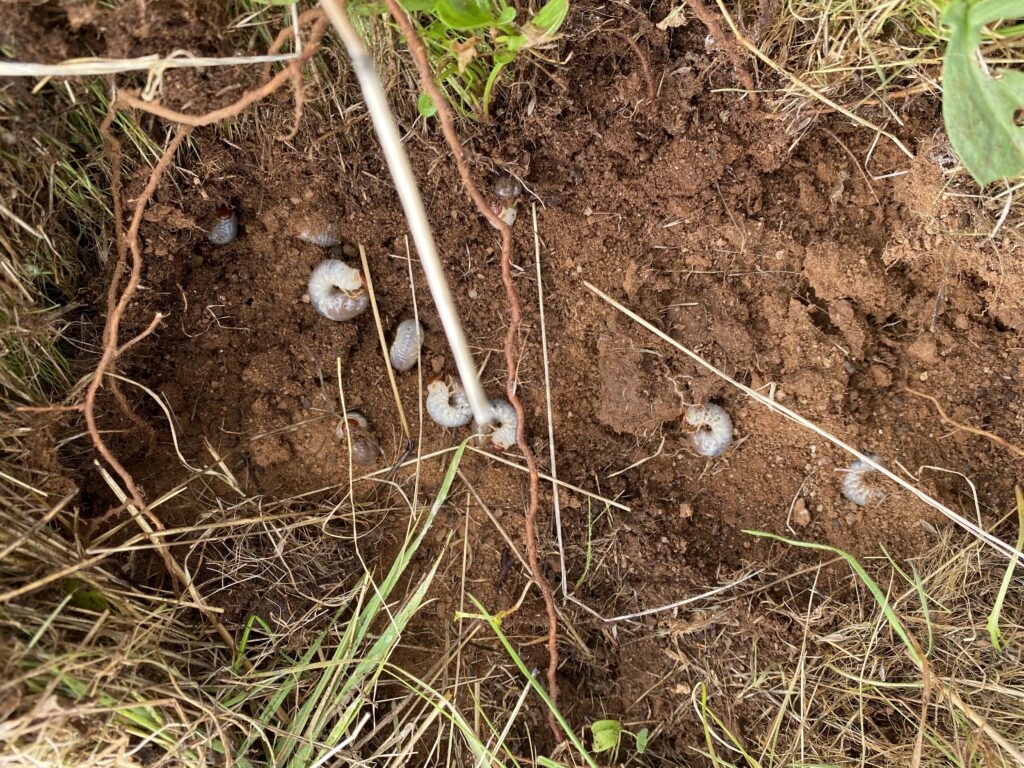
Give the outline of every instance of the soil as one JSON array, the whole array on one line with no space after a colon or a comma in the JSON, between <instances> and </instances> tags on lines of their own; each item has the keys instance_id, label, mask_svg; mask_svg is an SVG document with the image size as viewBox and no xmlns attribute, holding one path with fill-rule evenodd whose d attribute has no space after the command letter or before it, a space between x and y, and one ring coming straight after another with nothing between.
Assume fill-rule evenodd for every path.
<instances>
[{"instance_id":1,"label":"soil","mask_svg":"<svg viewBox=\"0 0 1024 768\"><path fill-rule=\"evenodd\" d=\"M545 468L550 467L531 210L536 205L558 478L623 506L612 508L570 489L559 496L569 583L585 578L574 596L607 618L671 603L766 566L795 570L819 557L752 537L746 528L838 546L859 556L918 554L950 523L909 494L884 484L885 500L860 508L842 497L839 486L850 458L820 437L771 413L598 299L583 283L591 282L734 378L770 396L860 449L875 452L940 501L974 519L970 477L986 520L996 519L1012 500L1014 455L946 423L907 387L936 396L951 417L1016 441L1021 435L1021 331L1024 327L1024 271L1009 247L973 234L984 229L964 203L944 196L948 159L936 102L910 99L895 106L903 125L891 127L916 157L842 119L822 117L794 138L783 122L737 95L730 63L696 22L663 32L653 26L670 8L662 1L643 13L581 2L573 10L566 46L573 55L552 82L533 72L535 109L504 109L492 123L462 125L475 174L488 184L504 169L520 176L527 188L514 229L516 281L525 309L518 390L527 411L527 436ZM144 282L121 337L141 332L158 310L168 316L157 332L120 361L119 372L159 393L174 415L180 452L195 466L223 454L247 496L345 495L349 476L345 446L336 437L339 373L347 407L365 413L384 454L378 470L403 457L406 448L371 312L338 324L317 315L304 295L310 271L329 251L294 237L304 225L333 222L344 235L343 257L355 264L364 247L386 336L416 309L427 331L421 371L398 375L398 390L422 455L450 447L463 437L418 417L424 378L455 371L420 267L407 261L405 220L366 122L338 135L313 107L294 142L274 140L291 125L287 97L282 94L259 127L233 134L200 129L179 171L161 186L144 219ZM574 723L605 715L661 728L652 747L661 756L692 755L703 739L689 699L694 686L731 677L725 659L745 659L754 646L770 661L778 637L798 630L774 616L751 614L734 604L703 611L698 606L612 626L568 605L564 616L581 642L562 638L562 698ZM493 398L505 390L502 340L510 313L499 274L497 234L472 209L435 126L412 126L408 146L462 318ZM456 533L452 556L414 633L425 648L452 631L464 542L471 555L465 584L493 611L512 606L528 577L482 509L462 494L441 520ZM152 499L187 476L174 452L165 416L148 397L133 391L130 399L158 436L152 448L135 431L110 443ZM466 454L464 477L521 551L526 475L484 456ZM735 443L720 459L698 457L679 418L687 403L722 404L735 424ZM165 103L198 112L248 75L172 71L165 74ZM533 666L544 668L542 607L535 593L505 625ZM600 20L636 28L660 93L650 105L640 62L619 37L594 30ZM214 247L203 236L219 204L237 208L241 234L230 246ZM542 551L550 579L559 582L550 486L544 485ZM195 48L229 49L194 7L176 31L194 36ZM423 463L420 498L430 498L446 466L445 456ZM136 55L119 24L94 33L117 55ZM99 515L112 501L98 479L79 474ZM406 528L402 515L376 529L385 554ZM187 523L196 512L185 502L165 507L172 522ZM499 650L478 650L470 668L486 672ZM526 708L534 738L545 739L542 712ZM356 498L377 499L378 483L356 480ZM108 427L124 427L111 400L103 403ZM727 706L739 734L747 722L741 704ZM133 201L146 179L129 179L123 198ZM153 28L175 28L155 7ZM258 598L241 593L227 600L255 607ZM95 296L104 292L109 273L97 276ZM413 474L406 468L395 476L408 489Z\"/></svg>"}]
</instances>

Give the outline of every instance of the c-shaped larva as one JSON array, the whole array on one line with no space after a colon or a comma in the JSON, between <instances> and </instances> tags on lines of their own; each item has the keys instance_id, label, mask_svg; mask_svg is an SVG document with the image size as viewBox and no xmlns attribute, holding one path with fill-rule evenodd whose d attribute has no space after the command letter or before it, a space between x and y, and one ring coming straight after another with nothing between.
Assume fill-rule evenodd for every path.
<instances>
[{"instance_id":1,"label":"c-shaped larva","mask_svg":"<svg viewBox=\"0 0 1024 768\"><path fill-rule=\"evenodd\" d=\"M226 245L236 239L237 233L237 217L234 209L227 205L223 205L217 208L214 222L207 234L208 241L215 245L221 246Z\"/></svg>"},{"instance_id":2,"label":"c-shaped larva","mask_svg":"<svg viewBox=\"0 0 1024 768\"><path fill-rule=\"evenodd\" d=\"M399 324L395 331L394 340L390 348L390 359L392 367L398 371L407 371L415 365L419 356L419 351L424 335L422 326L416 319L407 319Z\"/></svg>"},{"instance_id":3,"label":"c-shaped larva","mask_svg":"<svg viewBox=\"0 0 1024 768\"><path fill-rule=\"evenodd\" d=\"M875 484L870 476L878 471L858 458L849 467L846 471L842 482L842 493L845 498L859 506L864 506L881 500L884 495L883 491ZM882 465L881 457L875 454L866 454L873 461Z\"/></svg>"},{"instance_id":4,"label":"c-shaped larva","mask_svg":"<svg viewBox=\"0 0 1024 768\"><path fill-rule=\"evenodd\" d=\"M472 410L460 383L443 379L438 379L429 383L427 389L426 409L433 421L442 427L451 429L463 426L472 419Z\"/></svg>"},{"instance_id":5,"label":"c-shaped larva","mask_svg":"<svg viewBox=\"0 0 1024 768\"><path fill-rule=\"evenodd\" d=\"M476 425L476 433L482 437L488 437L493 446L501 450L506 450L516 443L516 436L518 419L516 411L510 403L503 399L491 399L489 403L492 421L486 425Z\"/></svg>"},{"instance_id":6,"label":"c-shaped larva","mask_svg":"<svg viewBox=\"0 0 1024 768\"><path fill-rule=\"evenodd\" d=\"M731 443L733 438L733 426L730 417L722 407L713 403L709 403L704 405L687 407L685 414L685 422L692 426L698 427L698 431L691 436L692 443L698 454L708 457L716 457L724 453Z\"/></svg>"},{"instance_id":7,"label":"c-shaped larva","mask_svg":"<svg viewBox=\"0 0 1024 768\"><path fill-rule=\"evenodd\" d=\"M320 314L334 321L343 321L351 319L366 310L369 305L369 300L360 272L342 261L332 259L321 262L314 270L309 280L308 293L311 303Z\"/></svg>"},{"instance_id":8,"label":"c-shaped larva","mask_svg":"<svg viewBox=\"0 0 1024 768\"><path fill-rule=\"evenodd\" d=\"M357 411L349 411L347 420L342 418L336 428L336 436L343 444L347 444L346 431L349 435L351 442L351 454L353 464L361 466L371 466L375 464L381 454L380 446L370 433L367 418Z\"/></svg>"}]
</instances>

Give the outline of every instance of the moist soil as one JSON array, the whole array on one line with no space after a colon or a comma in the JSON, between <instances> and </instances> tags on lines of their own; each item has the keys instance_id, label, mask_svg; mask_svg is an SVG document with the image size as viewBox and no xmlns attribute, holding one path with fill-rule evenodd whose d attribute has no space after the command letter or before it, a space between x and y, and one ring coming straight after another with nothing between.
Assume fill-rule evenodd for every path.
<instances>
[{"instance_id":1,"label":"moist soil","mask_svg":"<svg viewBox=\"0 0 1024 768\"><path fill-rule=\"evenodd\" d=\"M551 79L536 69L502 99L491 123L461 125L475 176L488 188L506 170L526 185L514 229L513 274L525 311L517 348L527 437L546 472L550 466L535 253L539 253L550 366L551 411L558 478L591 494L564 488L559 497L568 582L576 598L604 617L635 613L684 598L765 567L793 573L818 557L752 537L746 528L838 546L859 556L911 557L929 547L948 522L908 493L883 484L884 499L861 508L840 495L848 456L819 436L768 411L599 299L584 284L589 281L727 374L784 404L855 447L875 453L942 502L974 519L970 477L987 521L1006 510L1012 497L1011 453L948 424L908 387L936 396L951 417L1014 441L1020 434L1022 271L1009 247L971 233L984 229L964 203L946 197L948 160L935 101L908 100L892 105L902 123L889 125L915 156L843 119L819 117L799 130L739 95L728 60L696 22L665 32L653 27L670 7L657 2L649 14L581 2L572 12L563 51L573 54ZM364 412L383 451L379 471L408 456L372 313L338 324L317 315L304 293L316 263L338 253L355 265L364 247L385 337L417 311L427 331L421 367L396 379L420 456L450 448L470 432L442 430L420 412L426 378L455 372L419 262L407 259L406 222L362 110L327 121L325 85L310 85L310 108L295 140L278 141L293 119L284 90L231 133L201 128L147 210L141 230L145 261L142 286L124 322L123 340L143 330L157 311L167 315L160 327L119 362L120 373L160 394L174 418L179 451L193 466L209 462L212 446L248 496L341 500L349 490L346 444L338 440L339 378L347 408ZM578 727L602 715L659 729L652 751L693 761L703 738L689 696L695 685L730 680L755 647L767 664L799 626L720 600L611 625L568 603L564 609L560 675L564 706ZM527 583L527 573L482 504L523 554L526 474L474 452L417 568L424 568L452 530L448 553L402 663L421 673L458 630L451 618L469 591L493 611L511 608ZM505 392L503 340L510 312L500 274L498 235L472 208L434 122L412 126L408 146L461 317L492 398ZM132 405L153 429L153 440L119 416L114 400L101 400L101 422L124 432L109 441L151 499L188 476L171 443L166 417L150 398L125 384ZM253 84L253 73L170 71L165 76L163 103L195 112L225 102ZM710 402L723 406L735 424L735 443L713 460L695 454L680 415L688 404ZM504 625L531 666L545 669L543 608L535 591ZM150 29L189 37L195 50L228 48L201 12L175 22L148 5ZM366 468L353 467L355 498L380 508L392 481L412 493L414 466L360 480ZM77 31L119 56L143 52L121 19ZM539 543L547 576L560 582L551 487L544 483ZM399 507L367 532L384 562L405 532L409 513ZM217 206L237 208L239 237L221 248L204 239ZM108 490L85 468L72 467L96 516L113 506ZM295 238L301 228L333 223L345 240L333 253ZM659 91L652 105L638 55L599 23L634 31ZM443 454L419 465L420 501L431 499L450 458ZM499 648L484 641L465 659L469 676L508 662ZM218 597L235 623L260 607L261 596L241 590ZM530 703L519 731L545 743L544 713ZM185 498L164 508L168 524L195 523L198 512ZM720 705L738 735L746 729L744 703L728 699ZM510 678L494 683L493 700L511 704L519 685ZM146 181L140 173L122 191L128 208ZM98 313L110 268L93 285Z\"/></svg>"}]
</instances>

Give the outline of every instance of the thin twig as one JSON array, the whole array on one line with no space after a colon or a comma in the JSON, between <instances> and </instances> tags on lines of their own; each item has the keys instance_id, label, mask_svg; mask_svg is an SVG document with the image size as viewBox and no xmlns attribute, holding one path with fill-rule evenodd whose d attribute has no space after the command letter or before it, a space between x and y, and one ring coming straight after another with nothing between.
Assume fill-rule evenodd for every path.
<instances>
[{"instance_id":1,"label":"thin twig","mask_svg":"<svg viewBox=\"0 0 1024 768\"><path fill-rule=\"evenodd\" d=\"M406 442L411 441L411 432L402 403L393 367L391 364L389 352L383 329L375 294L372 276L369 266L364 246L360 243L359 250L364 278L380 345L396 406Z\"/></svg>"},{"instance_id":2,"label":"thin twig","mask_svg":"<svg viewBox=\"0 0 1024 768\"><path fill-rule=\"evenodd\" d=\"M563 601L568 595L567 575L561 518L560 497L557 476L557 472L549 362L547 343L543 279L541 267L541 259L540 242L538 230L536 204L534 203L531 208L535 248L535 263L536 267L541 338L542 362L543 363L550 463L551 468L553 501L556 538L559 555L561 586Z\"/></svg>"},{"instance_id":3,"label":"thin twig","mask_svg":"<svg viewBox=\"0 0 1024 768\"><path fill-rule=\"evenodd\" d=\"M525 437L525 411L516 391L518 364L515 353L515 345L522 320L522 306L511 273L512 236L510 227L492 210L472 179L461 143L455 130L453 117L442 92L435 82L425 49L408 16L396 0L385 0L390 12L405 37L419 73L421 86L433 101L446 140L451 150L464 187L482 216L501 233L501 263L502 277L510 307L510 319L504 342L507 369L506 388L507 397L517 414L517 444L529 467L529 501L525 516L525 535L532 577L542 594L548 618L548 633L547 646L549 661L547 673L548 693L553 703L557 705L558 691L557 679L558 657L557 639L558 623L552 588L540 568L536 532L536 517L539 510L539 472L536 458ZM561 742L563 733L553 713L549 711L549 724L556 739Z\"/></svg>"}]
</instances>

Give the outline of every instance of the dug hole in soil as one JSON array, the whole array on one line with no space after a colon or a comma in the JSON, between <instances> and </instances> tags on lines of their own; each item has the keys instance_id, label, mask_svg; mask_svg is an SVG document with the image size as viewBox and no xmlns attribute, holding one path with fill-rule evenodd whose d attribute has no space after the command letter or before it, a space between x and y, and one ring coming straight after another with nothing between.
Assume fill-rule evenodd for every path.
<instances>
[{"instance_id":1,"label":"dug hole in soil","mask_svg":"<svg viewBox=\"0 0 1024 768\"><path fill-rule=\"evenodd\" d=\"M559 492L568 582L576 598L607 618L672 603L768 565L793 571L817 559L749 536L744 528L832 544L860 556L920 553L948 523L907 493L885 484L885 500L860 508L841 496L840 485L850 458L821 438L769 412L599 300L582 282L589 281L729 374L917 479L928 494L974 518L971 490L955 472L971 478L987 515L1012 500L1011 456L982 438L955 431L907 387L937 396L950 416L1014 440L1020 435L1021 270L993 242L953 235L971 229L969 217L942 197L947 153L935 102L906 100L896 132L917 158L843 119L820 118L795 141L783 122L736 94L733 70L697 22L663 33L645 24L640 42L660 91L651 105L639 60L617 35L594 30L597 16L620 11L578 2L568 32L572 57L535 95L535 109L500 112L491 124L462 126L477 178L489 185L504 170L527 185L514 229L514 274L525 307L518 390L527 412L527 436L546 471L550 465L531 211L536 210L550 363L551 407L559 479L621 505L614 508L572 489ZM467 435L443 430L419 412L423 379L455 370L415 253L410 287L405 218L366 122L335 135L342 122L304 123L296 141L275 141L290 125L289 95L282 90L263 111L261 127L230 138L209 128L196 131L183 173L163 182L144 216L144 280L121 331L124 340L143 330L158 310L168 316L157 332L119 361L120 373L162 395L174 415L179 450L194 465L209 463L208 440L250 496L344 499L349 477L345 444L337 439L339 360L346 405L367 415L383 450L381 470L407 451L371 313L337 324L317 315L304 296L310 272L329 253L294 237L308 223L336 223L354 265L365 247L386 336L417 307L426 332L422 371L398 375L398 389L422 456L450 447ZM709 614L698 605L612 625L567 605L574 641L562 631L562 704L579 726L601 716L665 726L651 748L665 754L684 753L702 737L688 694L700 682L733 676L724 659L745 656L755 644L768 664L778 637L799 629L728 604ZM463 586L493 612L513 606L529 577L480 505L485 504L522 553L526 474L480 455L467 453L461 468L478 499L458 485L415 569L437 554L449 529L456 536L412 633L403 664L422 671L452 632ZM501 346L510 313L499 271L497 233L473 210L435 125L407 142L456 301L491 397L504 396L505 372ZM108 442L152 500L185 478L161 409L131 386L132 405L156 431L155 444L101 399L101 425L123 431ZM680 417L687 403L722 404L736 425L734 445L716 460L696 455ZM234 74L167 71L164 104L197 112ZM535 592L504 626L531 666L545 668L543 606ZM215 596L230 630L267 606L241 587ZM541 549L549 580L559 582L550 484L542 487ZM98 517L117 502L93 471L64 457ZM223 248L208 243L203 232L224 202L238 209L239 237ZM408 520L382 516L368 532L383 563L404 535ZM421 464L421 499L431 499L450 458L447 454ZM469 677L509 660L486 643L464 659ZM167 525L197 522L187 494L161 508ZM545 739L544 711L530 702L518 727ZM176 46L214 40L199 24L177 28ZM356 499L379 501L379 482L356 481ZM145 181L140 174L123 191L128 210ZM743 706L731 704L735 730L743 733ZM93 295L103 297L110 271L97 277ZM403 468L394 480L411 489L414 472ZM656 20L671 9L662 1L650 13Z\"/></svg>"}]
</instances>

